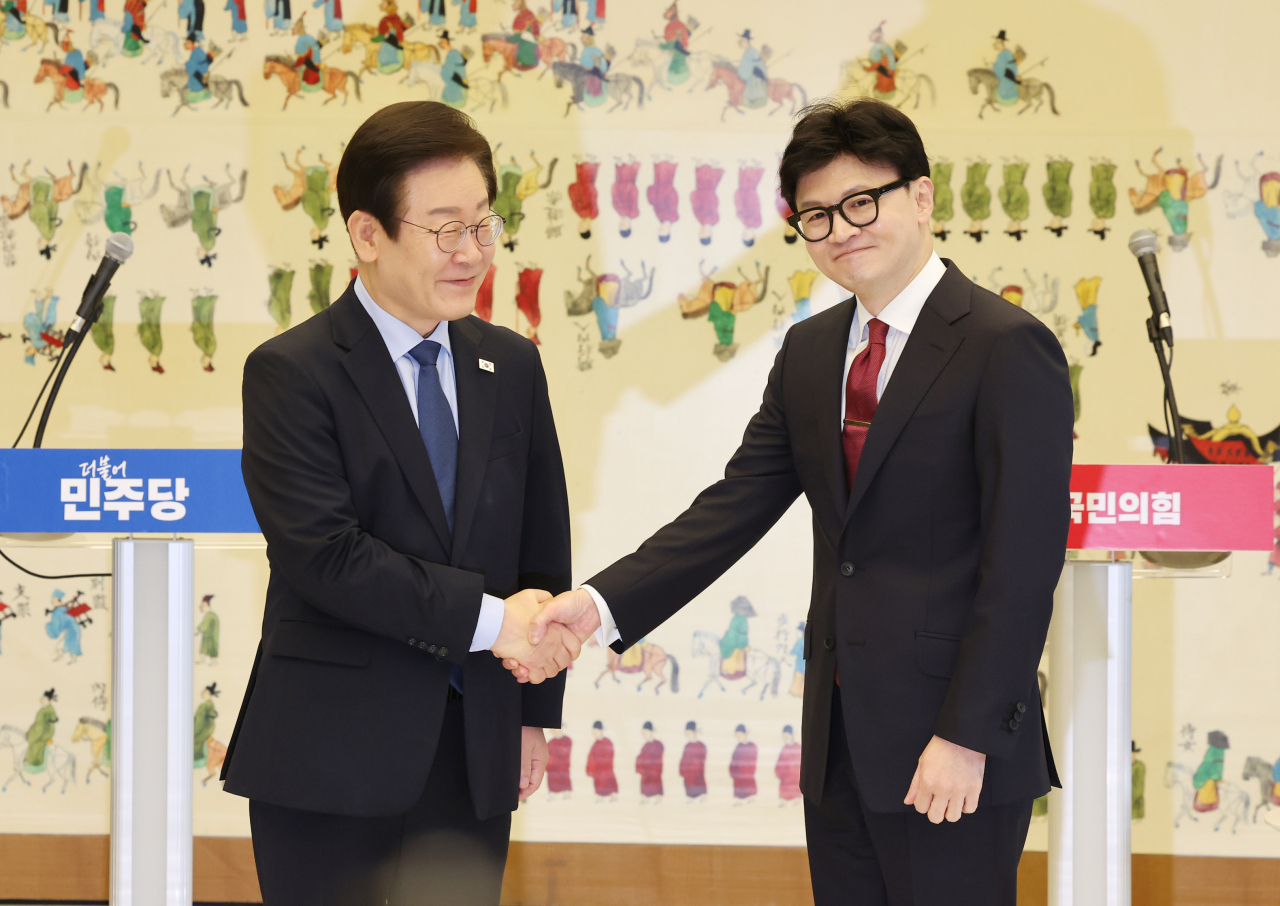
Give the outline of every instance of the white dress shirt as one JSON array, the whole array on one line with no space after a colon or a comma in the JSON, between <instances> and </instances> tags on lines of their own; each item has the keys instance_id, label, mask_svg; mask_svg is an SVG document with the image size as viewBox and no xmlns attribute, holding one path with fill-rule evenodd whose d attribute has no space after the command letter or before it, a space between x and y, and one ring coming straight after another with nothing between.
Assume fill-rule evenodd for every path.
<instances>
[{"instance_id":1,"label":"white dress shirt","mask_svg":"<svg viewBox=\"0 0 1280 906\"><path fill-rule=\"evenodd\" d=\"M930 257L923 268L876 317L890 326L886 336L886 356L878 375L875 397L879 401L923 306L945 273L946 267L935 251ZM849 337L843 372L839 419L844 420L848 376L853 360L869 343L868 324L872 317L861 301L857 299ZM622 638L604 598L590 585L583 585L596 604L602 624L596 633L596 641L602 648Z\"/></svg>"},{"instance_id":2,"label":"white dress shirt","mask_svg":"<svg viewBox=\"0 0 1280 906\"><path fill-rule=\"evenodd\" d=\"M369 294L361 279L357 276L354 288L357 297L379 331L396 368L416 422L419 418L417 408L417 386L421 364L408 353L425 339L413 328L396 318L378 305ZM441 321L431 335L425 338L438 343L442 349L435 362L440 384L452 414L456 432L459 422L456 381L449 331L447 321ZM494 596L483 593L479 618L470 649L476 651L489 649L497 639L505 612L505 602Z\"/></svg>"}]
</instances>

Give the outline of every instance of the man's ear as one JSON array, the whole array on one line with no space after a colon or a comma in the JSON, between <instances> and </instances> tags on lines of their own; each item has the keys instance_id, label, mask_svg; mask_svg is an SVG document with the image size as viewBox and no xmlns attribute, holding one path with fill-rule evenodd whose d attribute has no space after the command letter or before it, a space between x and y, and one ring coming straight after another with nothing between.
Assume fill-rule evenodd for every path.
<instances>
[{"instance_id":1,"label":"man's ear","mask_svg":"<svg viewBox=\"0 0 1280 906\"><path fill-rule=\"evenodd\" d=\"M928 176L918 179L914 193L914 199L917 206L918 221L927 225L931 218L934 205L934 185Z\"/></svg>"},{"instance_id":2,"label":"man's ear","mask_svg":"<svg viewBox=\"0 0 1280 906\"><path fill-rule=\"evenodd\" d=\"M371 263L377 260L380 246L387 238L376 218L367 212L358 210L351 215L346 224L349 237L356 255L362 263Z\"/></svg>"}]
</instances>

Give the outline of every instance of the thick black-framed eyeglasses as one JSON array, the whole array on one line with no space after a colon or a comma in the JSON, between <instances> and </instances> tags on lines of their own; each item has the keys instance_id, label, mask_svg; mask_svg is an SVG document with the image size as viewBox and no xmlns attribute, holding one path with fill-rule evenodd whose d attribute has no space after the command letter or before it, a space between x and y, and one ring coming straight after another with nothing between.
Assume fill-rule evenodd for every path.
<instances>
[{"instance_id":1,"label":"thick black-framed eyeglasses","mask_svg":"<svg viewBox=\"0 0 1280 906\"><path fill-rule=\"evenodd\" d=\"M860 228L868 226L878 218L878 204L880 197L910 183L915 177L907 177L882 186L850 194L835 205L805 209L788 217L787 222L808 242L824 241L833 229L834 215L837 211L849 225Z\"/></svg>"},{"instance_id":2,"label":"thick black-framed eyeglasses","mask_svg":"<svg viewBox=\"0 0 1280 906\"><path fill-rule=\"evenodd\" d=\"M400 218L402 222L408 224L426 232L435 234L438 247L443 253L453 253L460 248L468 232L472 232L481 246L491 246L502 233L505 222L504 218L492 212L477 224L468 225L460 221L450 221L438 229L430 229Z\"/></svg>"}]
</instances>

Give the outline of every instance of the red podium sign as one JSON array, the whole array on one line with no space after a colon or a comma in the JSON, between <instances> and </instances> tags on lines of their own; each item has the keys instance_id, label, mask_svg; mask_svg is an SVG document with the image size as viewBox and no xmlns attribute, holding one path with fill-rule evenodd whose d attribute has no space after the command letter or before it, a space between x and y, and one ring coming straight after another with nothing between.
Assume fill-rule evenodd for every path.
<instances>
[{"instance_id":1,"label":"red podium sign","mask_svg":"<svg viewBox=\"0 0 1280 906\"><path fill-rule=\"evenodd\" d=\"M1271 465L1074 465L1071 480L1071 519L1068 550L1138 550L1237 551L1273 549L1274 475Z\"/></svg>"}]
</instances>

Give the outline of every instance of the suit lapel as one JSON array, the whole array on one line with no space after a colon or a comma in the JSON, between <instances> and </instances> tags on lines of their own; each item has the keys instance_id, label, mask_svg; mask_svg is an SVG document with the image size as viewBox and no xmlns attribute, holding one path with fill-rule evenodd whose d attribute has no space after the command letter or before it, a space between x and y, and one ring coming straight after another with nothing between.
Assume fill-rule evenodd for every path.
<instances>
[{"instance_id":1,"label":"suit lapel","mask_svg":"<svg viewBox=\"0 0 1280 906\"><path fill-rule=\"evenodd\" d=\"M823 336L818 349L814 351L813 358L819 370L816 383L818 389L814 402L818 408L819 442L824 468L835 506L834 511L838 518L844 513L848 498L848 490L842 442L842 423L840 414L840 402L844 376L844 363L847 355L849 334L857 302L852 297L841 304L845 309L837 320L839 330Z\"/></svg>"},{"instance_id":2,"label":"suit lapel","mask_svg":"<svg viewBox=\"0 0 1280 906\"><path fill-rule=\"evenodd\" d=\"M484 341L481 333L468 318L450 323L450 338L454 358L460 426L452 565L458 566L464 552L478 504L492 437L498 386L498 374L479 368L480 354ZM494 368L500 368L503 364L497 361Z\"/></svg>"},{"instance_id":3,"label":"suit lapel","mask_svg":"<svg viewBox=\"0 0 1280 906\"><path fill-rule=\"evenodd\" d=\"M969 311L969 281L947 260L947 272L928 298L909 336L878 405L868 433L844 514L845 524L849 520L899 435L922 400L963 341L963 335L950 325Z\"/></svg>"},{"instance_id":4,"label":"suit lapel","mask_svg":"<svg viewBox=\"0 0 1280 906\"><path fill-rule=\"evenodd\" d=\"M341 361L390 447L405 478L446 551L452 551L453 541L428 455L398 374L384 341L351 288L330 309L335 342L349 350Z\"/></svg>"}]
</instances>

